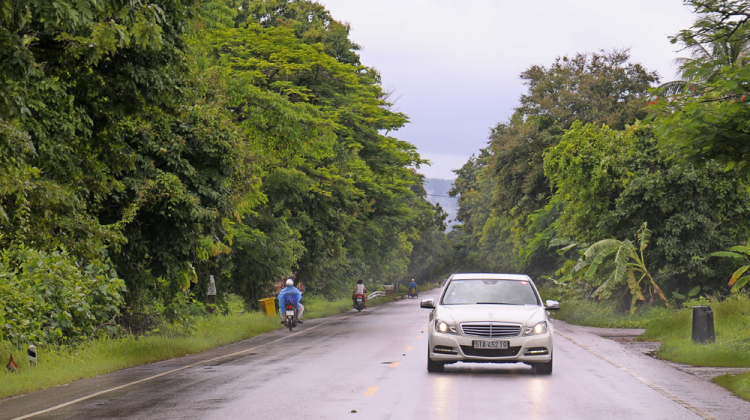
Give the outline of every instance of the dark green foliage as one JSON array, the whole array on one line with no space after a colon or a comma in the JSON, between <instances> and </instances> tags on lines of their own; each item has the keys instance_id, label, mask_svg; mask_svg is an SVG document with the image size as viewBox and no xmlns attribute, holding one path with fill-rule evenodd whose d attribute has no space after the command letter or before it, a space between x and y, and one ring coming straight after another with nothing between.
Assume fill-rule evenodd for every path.
<instances>
[{"instance_id":1,"label":"dark green foliage","mask_svg":"<svg viewBox=\"0 0 750 420\"><path fill-rule=\"evenodd\" d=\"M118 278L108 261L91 261L83 268L69 254L58 252L48 253L40 252L20 246L2 250L0 254L0 321L0 336L17 345L70 342L85 339L94 332L95 328L116 316L123 301L124 282Z\"/></svg>"},{"instance_id":2,"label":"dark green foliage","mask_svg":"<svg viewBox=\"0 0 750 420\"><path fill-rule=\"evenodd\" d=\"M555 219L551 226L557 236L575 243L591 243L608 238L632 238L641 222L646 222L653 233L650 246L646 252L647 265L656 283L667 289L685 292L698 285L706 292L722 290L720 279L726 275L726 265L708 257L712 251L729 246L750 231L750 226L740 223L750 209L750 198L736 171L725 171L715 163L699 168L663 158L649 127L637 123L623 132L576 123L565 135L561 143L548 151L545 157L545 169L556 189L552 202L565 211L554 211Z\"/></svg>"},{"instance_id":3,"label":"dark green foliage","mask_svg":"<svg viewBox=\"0 0 750 420\"><path fill-rule=\"evenodd\" d=\"M458 171L458 178L452 194L459 197L459 220L463 223L451 237L458 267L471 270L522 271L535 277L568 274L564 289L574 296L589 296L606 284L604 296L625 297L629 286L635 299L661 300L655 283L664 288L666 295L684 296L698 289L703 293L724 292L732 269L728 262L709 257L712 252L727 248L747 238L750 227L745 221L749 207L743 151L744 73L748 71L743 59L747 39L745 3L726 1L690 1L704 15L694 28L674 38L692 48L713 54L696 55L683 62L683 71L696 90L667 100L650 97L649 86L658 80L655 74L627 61L627 52L580 55L574 59L560 58L551 68L533 67L523 74L530 89L509 121L494 128L489 148ZM643 258L654 281L640 290L637 277L628 278L622 270L613 282L597 273L574 275L576 254L601 240L632 239L644 221L653 234ZM656 117L647 124L638 123L649 101ZM607 274L616 272L617 264L609 264ZM705 47L713 41L715 49Z\"/></svg>"},{"instance_id":4,"label":"dark green foliage","mask_svg":"<svg viewBox=\"0 0 750 420\"><path fill-rule=\"evenodd\" d=\"M264 204L255 210L267 221L277 218L283 220L291 253L273 253L285 264L271 264L279 269L266 273L265 279L229 271L240 289L252 288L254 297L266 287L271 275L279 277L296 267L297 276L310 290L328 293L346 289L353 280L364 276L381 280L402 277L406 271L414 241L418 240L420 230L429 226L414 223L434 213L423 198L424 190L415 195L412 187L421 186L422 179L407 167L423 163L412 145L383 134L381 130L395 130L406 122L406 116L391 111L379 83L379 76L374 70L360 65L355 53L357 46L348 42L338 44L331 40L349 30L331 19L321 7L304 2L280 2L257 1L245 3L240 11L227 10L224 19L208 14L201 38L196 40L200 49L205 52L203 64L220 77L229 107L248 144L261 158ZM280 255L297 255L296 247L302 245L301 255L291 262ZM269 224L252 234L266 236ZM237 261L231 265L238 268L244 264Z\"/></svg>"},{"instance_id":5,"label":"dark green foliage","mask_svg":"<svg viewBox=\"0 0 750 420\"><path fill-rule=\"evenodd\" d=\"M629 60L627 50L559 57L551 67L533 66L520 75L528 87L528 92L521 97L519 106L509 121L493 127L489 147L475 160L457 172L458 177L453 195L459 198L460 206L458 218L463 224L458 232L459 247L464 254L462 266L474 270L524 272L537 276L554 271L559 263L558 257L548 249L550 243L557 239L549 227L555 217L537 213L554 204L549 202L553 192L544 173L543 160L544 152L559 143L565 131L576 121L608 124L620 128L647 114L641 109L646 103L645 96L651 83L657 80L656 74Z\"/></svg>"},{"instance_id":6,"label":"dark green foliage","mask_svg":"<svg viewBox=\"0 0 750 420\"><path fill-rule=\"evenodd\" d=\"M684 79L681 83L681 89L674 90L674 84L663 87L654 92L662 98L652 102L655 126L663 146L671 154L695 164L700 165L707 161L717 161L729 168L738 167L746 178L750 173L750 168L747 163L750 152L750 129L746 121L750 118L748 103L750 95L750 68L747 56L750 51L750 6L746 2L723 0L704 1L700 0L691 0L686 2L694 8L699 17L695 24L672 38L672 42L680 44L693 53L692 57L683 60L681 68Z\"/></svg>"},{"instance_id":7,"label":"dark green foliage","mask_svg":"<svg viewBox=\"0 0 750 420\"><path fill-rule=\"evenodd\" d=\"M29 302L35 291L23 282L40 282L26 276L28 259L7 256L0 270L0 278L12 279L17 289L3 289L0 317L14 329L2 333L20 345L26 339L49 341L80 339L123 309L128 327L143 328L152 322L134 320L138 313L151 312L177 321L190 313L201 313L209 276L215 274L220 293L235 291L253 302L267 295L275 280L295 269L310 290L334 295L359 276L395 280L406 275L414 242L444 238L442 223L433 223L437 211L424 200L423 179L410 168L424 163L412 145L387 135L407 123L406 115L391 110L376 70L359 65L358 46L348 39L349 27L334 20L321 5L307 1L210 1L195 3L190 0L56 2L14 0L0 3L0 248L34 256L39 273L56 273L47 288L74 288L92 299L84 322L51 298ZM20 327L19 313L30 318L28 331ZM96 302L109 299L104 310Z\"/></svg>"}]
</instances>

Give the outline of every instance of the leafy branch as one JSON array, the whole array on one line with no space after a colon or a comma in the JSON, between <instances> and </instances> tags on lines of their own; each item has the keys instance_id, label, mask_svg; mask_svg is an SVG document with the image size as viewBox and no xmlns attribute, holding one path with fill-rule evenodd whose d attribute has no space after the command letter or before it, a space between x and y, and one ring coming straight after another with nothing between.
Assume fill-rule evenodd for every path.
<instances>
[{"instance_id":1,"label":"leafy branch","mask_svg":"<svg viewBox=\"0 0 750 420\"><path fill-rule=\"evenodd\" d=\"M662 301L665 307L670 307L667 298L648 271L645 264L644 251L650 242L651 232L647 227L647 223L643 223L636 235L638 247L629 240L606 239L596 242L587 249L568 275L571 276L587 267L584 278L589 279L594 278L599 267L614 254L614 269L602 284L593 292L592 296L596 296L602 299L608 299L615 288L625 282L632 296L631 305L631 315L635 310L636 301L645 301L640 282L646 279Z\"/></svg>"},{"instance_id":2,"label":"leafy branch","mask_svg":"<svg viewBox=\"0 0 750 420\"><path fill-rule=\"evenodd\" d=\"M731 292L737 292L746 284L750 281L750 275L744 275L750 268L750 246L734 246L725 251L721 251L712 253L711 256L730 258L736 261L746 263L736 270L730 278L728 285L732 287ZM750 245L750 238L748 242Z\"/></svg>"}]
</instances>

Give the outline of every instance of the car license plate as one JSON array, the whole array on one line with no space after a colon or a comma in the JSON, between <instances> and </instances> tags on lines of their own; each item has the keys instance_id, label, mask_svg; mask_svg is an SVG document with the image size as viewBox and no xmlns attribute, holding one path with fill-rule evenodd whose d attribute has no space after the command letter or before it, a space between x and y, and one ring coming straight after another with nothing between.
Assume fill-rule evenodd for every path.
<instances>
[{"instance_id":1,"label":"car license plate","mask_svg":"<svg viewBox=\"0 0 750 420\"><path fill-rule=\"evenodd\" d=\"M291 310L287 310L286 312L286 316L294 316L294 311Z\"/></svg>"},{"instance_id":2,"label":"car license plate","mask_svg":"<svg viewBox=\"0 0 750 420\"><path fill-rule=\"evenodd\" d=\"M507 349L509 345L509 341L487 341L473 340L473 348L478 349Z\"/></svg>"}]
</instances>

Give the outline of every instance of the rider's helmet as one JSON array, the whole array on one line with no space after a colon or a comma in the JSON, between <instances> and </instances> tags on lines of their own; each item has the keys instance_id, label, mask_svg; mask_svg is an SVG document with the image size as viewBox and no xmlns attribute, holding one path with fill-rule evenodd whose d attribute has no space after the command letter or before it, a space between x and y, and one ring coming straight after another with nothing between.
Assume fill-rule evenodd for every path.
<instances>
[{"instance_id":1,"label":"rider's helmet","mask_svg":"<svg viewBox=\"0 0 750 420\"><path fill-rule=\"evenodd\" d=\"M287 287L291 287L294 286L294 282L291 278L286 280L286 285Z\"/></svg>"},{"instance_id":2,"label":"rider's helmet","mask_svg":"<svg viewBox=\"0 0 750 420\"><path fill-rule=\"evenodd\" d=\"M363 279L362 281L361 279L357 281L357 284L363 284Z\"/></svg>"}]
</instances>

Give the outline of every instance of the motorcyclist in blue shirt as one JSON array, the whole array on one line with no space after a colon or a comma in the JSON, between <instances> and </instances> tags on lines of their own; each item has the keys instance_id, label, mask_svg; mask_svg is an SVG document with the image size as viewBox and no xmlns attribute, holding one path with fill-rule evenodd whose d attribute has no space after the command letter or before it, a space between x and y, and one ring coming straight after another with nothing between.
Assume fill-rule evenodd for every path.
<instances>
[{"instance_id":1,"label":"motorcyclist in blue shirt","mask_svg":"<svg viewBox=\"0 0 750 420\"><path fill-rule=\"evenodd\" d=\"M286 280L286 287L282 289L278 296L279 307L282 324L284 323L285 311L285 304L289 301L295 304L297 308L298 318L298 323L303 324L302 319L304 308L300 301L302 297L302 293L294 286L294 282L291 278Z\"/></svg>"},{"instance_id":2,"label":"motorcyclist in blue shirt","mask_svg":"<svg viewBox=\"0 0 750 420\"><path fill-rule=\"evenodd\" d=\"M414 279L413 278L409 284L409 288L410 290L412 289L416 290L417 289L417 285Z\"/></svg>"}]
</instances>

